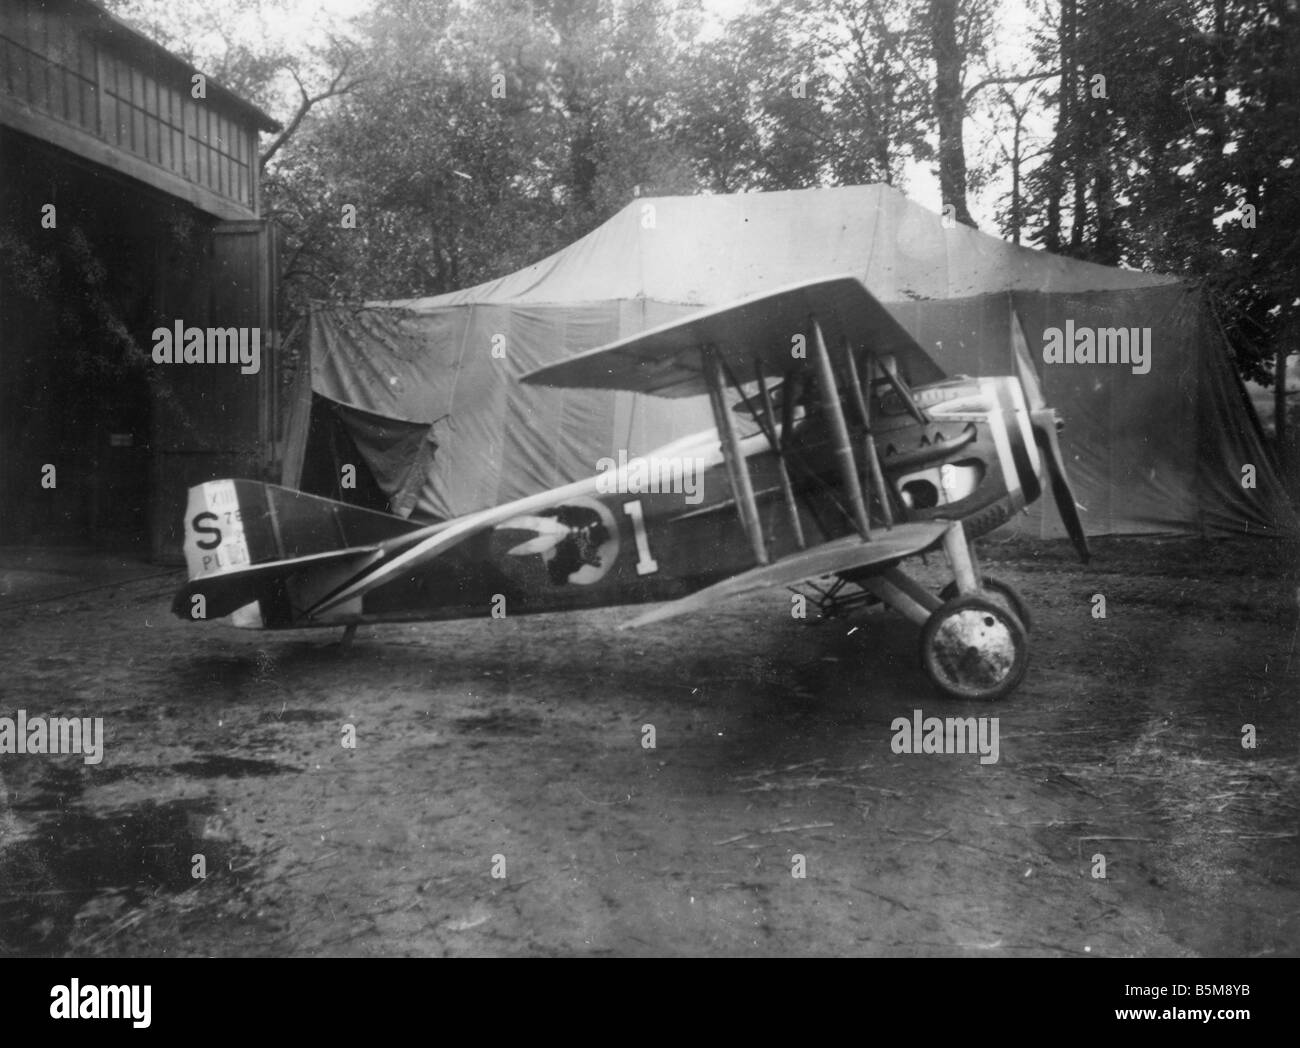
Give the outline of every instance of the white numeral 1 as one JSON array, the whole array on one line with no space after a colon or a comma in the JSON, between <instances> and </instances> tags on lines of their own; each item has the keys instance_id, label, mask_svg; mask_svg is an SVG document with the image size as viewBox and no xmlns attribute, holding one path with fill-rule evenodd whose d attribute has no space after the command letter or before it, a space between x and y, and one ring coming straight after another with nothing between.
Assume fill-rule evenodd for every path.
<instances>
[{"instance_id":1,"label":"white numeral 1","mask_svg":"<svg viewBox=\"0 0 1300 1048\"><path fill-rule=\"evenodd\" d=\"M651 555L645 524L643 511L639 499L623 504L623 510L631 519L633 524L638 557L636 568L638 575L647 575L658 571L658 565Z\"/></svg>"}]
</instances>

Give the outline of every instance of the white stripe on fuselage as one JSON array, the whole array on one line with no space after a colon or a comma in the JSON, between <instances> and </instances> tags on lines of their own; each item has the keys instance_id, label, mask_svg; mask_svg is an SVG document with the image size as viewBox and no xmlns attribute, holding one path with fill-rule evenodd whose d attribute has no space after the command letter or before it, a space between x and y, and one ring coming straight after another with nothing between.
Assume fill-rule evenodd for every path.
<instances>
[{"instance_id":1,"label":"white stripe on fuselage","mask_svg":"<svg viewBox=\"0 0 1300 1048\"><path fill-rule=\"evenodd\" d=\"M507 521L516 517L561 504L577 496L596 496L601 482L610 485L610 473L604 473L469 515L449 523L443 522L407 536L391 547L402 551L350 580L345 586L319 601L306 613L310 617L320 614L393 578L404 568L420 563L456 545L459 540L483 528ZM691 456L702 460L702 470L724 462L716 429L687 436L629 462L614 474L615 487L624 487L628 473L644 459L669 458L695 452ZM742 454L747 458L753 453L769 447L766 437L761 432L741 441ZM414 545L402 548L413 540Z\"/></svg>"}]
</instances>

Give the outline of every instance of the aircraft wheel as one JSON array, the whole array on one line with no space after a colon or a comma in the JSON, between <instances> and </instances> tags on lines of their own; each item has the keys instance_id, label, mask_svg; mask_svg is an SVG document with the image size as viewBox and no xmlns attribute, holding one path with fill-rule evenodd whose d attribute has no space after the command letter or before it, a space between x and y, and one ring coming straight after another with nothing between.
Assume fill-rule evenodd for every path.
<instances>
[{"instance_id":1,"label":"aircraft wheel","mask_svg":"<svg viewBox=\"0 0 1300 1048\"><path fill-rule=\"evenodd\" d=\"M1032 617L1028 607L1019 591L1010 584L995 577L984 575L982 581L984 590L991 596L1007 605L1020 621L1028 633L1033 631ZM941 590L939 595L942 600L949 601L958 595L957 583L953 580Z\"/></svg>"},{"instance_id":2,"label":"aircraft wheel","mask_svg":"<svg viewBox=\"0 0 1300 1048\"><path fill-rule=\"evenodd\" d=\"M921 637L921 660L925 671L937 688L950 697L963 700L992 701L1003 698L1016 688L1024 677L1028 662L1028 636L1018 617L1003 603L977 595L963 595L950 600L932 614L923 627Z\"/></svg>"}]
</instances>

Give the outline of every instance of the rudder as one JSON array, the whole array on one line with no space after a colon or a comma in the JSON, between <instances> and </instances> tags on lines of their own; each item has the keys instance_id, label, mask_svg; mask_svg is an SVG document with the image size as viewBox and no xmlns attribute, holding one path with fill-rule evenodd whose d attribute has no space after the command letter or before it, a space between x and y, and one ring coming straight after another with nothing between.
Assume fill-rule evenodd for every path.
<instances>
[{"instance_id":1,"label":"rudder","mask_svg":"<svg viewBox=\"0 0 1300 1048\"><path fill-rule=\"evenodd\" d=\"M311 564L338 558L373 555L379 544L423 528L416 522L258 481L222 479L190 487L186 512L184 548L189 582L177 596L172 609L179 617L194 618L192 597L203 593L207 606L203 617L222 617L264 598L269 586ZM238 624L261 625L259 613Z\"/></svg>"}]
</instances>

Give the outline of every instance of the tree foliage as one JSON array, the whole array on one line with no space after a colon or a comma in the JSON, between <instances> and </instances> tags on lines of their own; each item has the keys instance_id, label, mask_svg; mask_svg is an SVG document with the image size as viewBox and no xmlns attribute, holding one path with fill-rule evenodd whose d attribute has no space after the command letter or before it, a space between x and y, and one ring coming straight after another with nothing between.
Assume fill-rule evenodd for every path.
<instances>
[{"instance_id":1,"label":"tree foliage","mask_svg":"<svg viewBox=\"0 0 1300 1048\"><path fill-rule=\"evenodd\" d=\"M690 31L689 22L659 0L527 4L513 0L488 0L470 7L445 0L381 0L366 26L366 72L356 90L287 145L267 185L278 217L292 233L291 275L307 277L313 293L348 297L439 293L530 263L591 229L638 192L690 192L699 185L679 155L670 118L675 87L683 68L677 33ZM355 223L343 221L347 206L355 208Z\"/></svg>"},{"instance_id":2,"label":"tree foliage","mask_svg":"<svg viewBox=\"0 0 1300 1048\"><path fill-rule=\"evenodd\" d=\"M1024 220L1035 230L1030 240L1050 250L1094 261L1179 274L1205 283L1245 376L1270 381L1278 345L1294 347L1300 308L1294 276L1300 263L1300 185L1296 151L1300 134L1300 19L1291 0L1062 0L1046 10L1037 44L1039 64L1062 71L1053 104L1054 131L1047 156L1028 178Z\"/></svg>"},{"instance_id":3,"label":"tree foliage","mask_svg":"<svg viewBox=\"0 0 1300 1048\"><path fill-rule=\"evenodd\" d=\"M1300 54L1295 0L754 0L719 32L711 32L698 0L379 0L347 31L302 48L230 34L232 20L269 19L290 0L115 0L167 44L272 111L287 125L267 166L266 199L287 233L285 290L292 306L317 297L352 299L432 294L485 280L536 261L593 228L638 194L729 192L906 180L929 166L958 220L972 222L966 195L998 185L997 229L1010 238L1090 261L1176 273L1205 283L1246 376L1267 379L1300 330L1294 275L1299 257ZM1009 10L1032 14L1017 48L1000 39Z\"/></svg>"}]
</instances>

